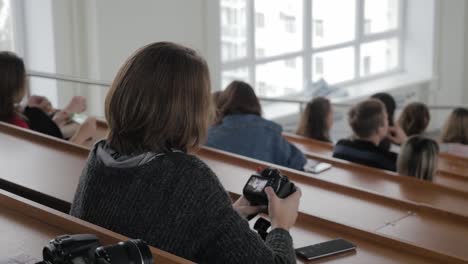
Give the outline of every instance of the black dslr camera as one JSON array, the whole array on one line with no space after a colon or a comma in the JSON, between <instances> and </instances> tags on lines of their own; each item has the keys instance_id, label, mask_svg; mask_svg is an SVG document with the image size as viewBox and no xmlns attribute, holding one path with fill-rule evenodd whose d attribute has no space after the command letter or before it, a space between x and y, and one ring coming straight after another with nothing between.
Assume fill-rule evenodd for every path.
<instances>
[{"instance_id":1,"label":"black dslr camera","mask_svg":"<svg viewBox=\"0 0 468 264\"><path fill-rule=\"evenodd\" d=\"M125 264L153 264L153 258L149 248L142 240L130 240L113 245L107 246L101 246L98 239L95 235L82 234L76 235L65 235L59 236L49 242L49 244L43 248L43 261L37 264Z\"/></svg>"},{"instance_id":2,"label":"black dslr camera","mask_svg":"<svg viewBox=\"0 0 468 264\"><path fill-rule=\"evenodd\" d=\"M281 198L285 198L296 191L295 185L285 176L283 176L279 170L271 168L267 168L256 174L252 175L244 187L243 194L249 202L253 205L268 205L268 200L267 196L265 192L265 188L271 186L277 195L277 196Z\"/></svg>"}]
</instances>

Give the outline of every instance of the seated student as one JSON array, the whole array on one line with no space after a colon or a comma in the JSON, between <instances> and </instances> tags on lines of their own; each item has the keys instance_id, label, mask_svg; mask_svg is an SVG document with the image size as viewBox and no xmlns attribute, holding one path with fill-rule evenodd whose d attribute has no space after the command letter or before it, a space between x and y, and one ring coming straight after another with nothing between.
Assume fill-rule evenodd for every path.
<instances>
[{"instance_id":1,"label":"seated student","mask_svg":"<svg viewBox=\"0 0 468 264\"><path fill-rule=\"evenodd\" d=\"M457 108L453 110L443 129L441 137L441 151L460 156L464 157L468 157L468 109L464 108Z\"/></svg>"},{"instance_id":2,"label":"seated student","mask_svg":"<svg viewBox=\"0 0 468 264\"><path fill-rule=\"evenodd\" d=\"M430 120L430 113L428 108L425 104L421 103L414 102L407 105L403 110L398 120L398 124L403 130L407 136L420 135L424 133L429 124Z\"/></svg>"},{"instance_id":3,"label":"seated student","mask_svg":"<svg viewBox=\"0 0 468 264\"><path fill-rule=\"evenodd\" d=\"M35 103L30 101L28 106L22 109L19 105L26 93L26 72L23 60L13 53L9 52L0 52L0 121L5 122L22 127L27 128L59 138L63 138L61 131L48 115L39 108ZM86 123L81 126L71 138L70 141L77 144L82 144L95 134L96 127L96 123L95 119L89 119Z\"/></svg>"},{"instance_id":4,"label":"seated student","mask_svg":"<svg viewBox=\"0 0 468 264\"><path fill-rule=\"evenodd\" d=\"M395 128L389 128L386 110L384 104L375 99L370 99L353 106L349 113L348 121L354 133L353 138L340 140L336 145L334 149L333 157L385 170L396 171L397 154L379 147L380 142L387 137L396 144L402 144L406 139L406 137L401 129Z\"/></svg>"},{"instance_id":5,"label":"seated student","mask_svg":"<svg viewBox=\"0 0 468 264\"><path fill-rule=\"evenodd\" d=\"M431 139L420 136L412 136L403 144L401 150L397 163L397 171L399 174L413 177L423 180L432 181L436 173L438 160L439 148L437 142Z\"/></svg>"},{"instance_id":6,"label":"seated student","mask_svg":"<svg viewBox=\"0 0 468 264\"><path fill-rule=\"evenodd\" d=\"M220 119L222 119L221 115L220 110L221 103L220 98L222 94L222 91L216 91L212 93L212 96L213 102L215 109L215 113L214 124L220 123Z\"/></svg>"},{"instance_id":7,"label":"seated student","mask_svg":"<svg viewBox=\"0 0 468 264\"><path fill-rule=\"evenodd\" d=\"M388 93L382 92L383 93L378 93L371 96L371 99L376 99L382 102L385 106L387 113L388 119L388 123L389 127L394 127L394 115L396 108L396 102L392 95ZM379 145L379 147L383 148L385 150L390 150L392 146L392 142L388 138L384 138Z\"/></svg>"},{"instance_id":8,"label":"seated student","mask_svg":"<svg viewBox=\"0 0 468 264\"><path fill-rule=\"evenodd\" d=\"M272 222L272 230L264 241L250 229L246 216L257 213L264 208L250 206L244 196L232 204L229 196L212 170L193 154L203 142L213 115L209 73L206 62L193 50L171 43L160 42L149 45L139 50L122 66L113 83L106 98L106 117L110 130L108 140L97 143L91 153L80 180L70 213L77 217L130 237L143 239L151 245L197 263L296 263L292 240L288 230L296 221L300 196L300 190L285 199L279 199L271 188L267 189L269 200L269 212Z\"/></svg>"},{"instance_id":9,"label":"seated student","mask_svg":"<svg viewBox=\"0 0 468 264\"><path fill-rule=\"evenodd\" d=\"M239 81L233 81L226 89L221 96L220 117L217 124L209 129L207 146L249 157L256 159L299 170L303 170L306 160L302 152L282 137L282 127L274 122L267 120L261 117L261 105L253 89L249 84Z\"/></svg>"},{"instance_id":10,"label":"seated student","mask_svg":"<svg viewBox=\"0 0 468 264\"><path fill-rule=\"evenodd\" d=\"M51 103L45 96L39 96L33 95L28 97L28 106L38 108L48 115L56 124L59 128L64 138L71 138L76 132L80 128L79 124L72 121L72 115L76 113L83 113L86 109L86 98L79 96L74 96L67 106L63 110L53 108Z\"/></svg>"},{"instance_id":11,"label":"seated student","mask_svg":"<svg viewBox=\"0 0 468 264\"><path fill-rule=\"evenodd\" d=\"M307 104L306 108L302 116L298 129L296 133L299 135L313 139L326 142L332 142L330 136L330 131L333 124L333 111L332 106L330 102L327 98L321 97L317 97Z\"/></svg>"}]
</instances>

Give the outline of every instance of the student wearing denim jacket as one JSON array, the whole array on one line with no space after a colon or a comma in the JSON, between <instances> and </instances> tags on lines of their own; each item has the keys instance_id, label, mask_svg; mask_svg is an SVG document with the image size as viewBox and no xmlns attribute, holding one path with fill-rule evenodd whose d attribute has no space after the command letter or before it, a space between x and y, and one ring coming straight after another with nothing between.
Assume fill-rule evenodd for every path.
<instances>
[{"instance_id":1,"label":"student wearing denim jacket","mask_svg":"<svg viewBox=\"0 0 468 264\"><path fill-rule=\"evenodd\" d=\"M299 170L303 170L306 160L302 152L282 137L282 127L274 122L267 120L261 117L261 107L258 99L253 89L249 84L238 81L233 81L221 95L219 99L219 103L218 116L215 125L209 129L207 146L283 166Z\"/></svg>"}]
</instances>

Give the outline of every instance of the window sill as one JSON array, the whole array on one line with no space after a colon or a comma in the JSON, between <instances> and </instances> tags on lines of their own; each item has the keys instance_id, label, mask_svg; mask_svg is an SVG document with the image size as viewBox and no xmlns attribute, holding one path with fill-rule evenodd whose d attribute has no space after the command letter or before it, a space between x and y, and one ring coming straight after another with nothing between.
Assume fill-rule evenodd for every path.
<instances>
[{"instance_id":1,"label":"window sill","mask_svg":"<svg viewBox=\"0 0 468 264\"><path fill-rule=\"evenodd\" d=\"M363 82L356 84L342 86L343 89L347 91L347 95L340 97L331 97L331 102L337 106L348 107L351 103L379 92L390 92L407 87L412 87L420 85L426 85L431 83L433 79L426 75L420 75L404 73L396 74L370 81ZM279 120L293 116L297 116L300 111L299 102L295 103L289 102L274 102L263 106L264 117L268 119L280 121ZM307 103L310 98L303 100L303 104Z\"/></svg>"},{"instance_id":2,"label":"window sill","mask_svg":"<svg viewBox=\"0 0 468 264\"><path fill-rule=\"evenodd\" d=\"M363 82L362 83L345 86L341 87L346 90L348 94L344 97L334 98L331 99L333 103L337 104L344 103L356 100L361 98L368 97L376 93L381 92L386 92L391 93L392 90L396 90L401 89L407 87L411 87L419 85L426 85L431 83L433 79L426 75L420 75L404 73L393 75L384 78L380 78L376 80Z\"/></svg>"}]
</instances>

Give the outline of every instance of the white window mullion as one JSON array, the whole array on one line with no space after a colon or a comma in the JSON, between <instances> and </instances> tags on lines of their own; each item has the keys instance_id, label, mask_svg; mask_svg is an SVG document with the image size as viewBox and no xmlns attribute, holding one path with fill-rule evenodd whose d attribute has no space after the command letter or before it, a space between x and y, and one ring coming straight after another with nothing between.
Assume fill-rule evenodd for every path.
<instances>
[{"instance_id":1,"label":"white window mullion","mask_svg":"<svg viewBox=\"0 0 468 264\"><path fill-rule=\"evenodd\" d=\"M304 17L303 24L303 78L304 82L303 90L305 91L308 87L308 86L312 84L313 80L312 64L312 35L312 0L303 0L303 19Z\"/></svg>"},{"instance_id":2,"label":"white window mullion","mask_svg":"<svg viewBox=\"0 0 468 264\"><path fill-rule=\"evenodd\" d=\"M365 3L363 2L366 0L356 0L356 30L355 28L356 34L356 43L354 49L355 47L355 79L359 79L361 75L360 73L360 69L361 51L360 46L363 38L364 32L363 32L365 20L364 7Z\"/></svg>"},{"instance_id":3,"label":"white window mullion","mask_svg":"<svg viewBox=\"0 0 468 264\"><path fill-rule=\"evenodd\" d=\"M396 37L398 37L400 33L399 29L395 29L388 31L379 33L371 34L367 35L363 33L360 40L358 41L362 43L375 41L384 39L388 39Z\"/></svg>"},{"instance_id":4,"label":"white window mullion","mask_svg":"<svg viewBox=\"0 0 468 264\"><path fill-rule=\"evenodd\" d=\"M248 58L235 61L227 62L223 65L225 69L230 68L235 68L253 64L259 65L260 64L264 64L281 60L283 60L295 58L304 55L304 51L298 51L296 52L279 55L267 57L263 57L255 60L249 59Z\"/></svg>"},{"instance_id":5,"label":"white window mullion","mask_svg":"<svg viewBox=\"0 0 468 264\"><path fill-rule=\"evenodd\" d=\"M405 64L404 60L405 56L405 41L407 18L407 1L405 0L399 0L399 19L398 28L399 48L398 67L400 71L404 71L405 69Z\"/></svg>"},{"instance_id":6,"label":"white window mullion","mask_svg":"<svg viewBox=\"0 0 468 264\"><path fill-rule=\"evenodd\" d=\"M250 83L254 88L256 85L256 69L255 50L256 46L255 41L255 29L256 31L255 22L255 5L254 0L247 0L247 35L248 33L247 40L248 44L247 45L247 57L248 65L247 63L249 74L249 79Z\"/></svg>"},{"instance_id":7,"label":"white window mullion","mask_svg":"<svg viewBox=\"0 0 468 264\"><path fill-rule=\"evenodd\" d=\"M330 45L331 46L326 46L318 48L311 49L313 53L319 53L334 50L345 48L356 45L357 41L352 41L348 42L336 44Z\"/></svg>"}]
</instances>

